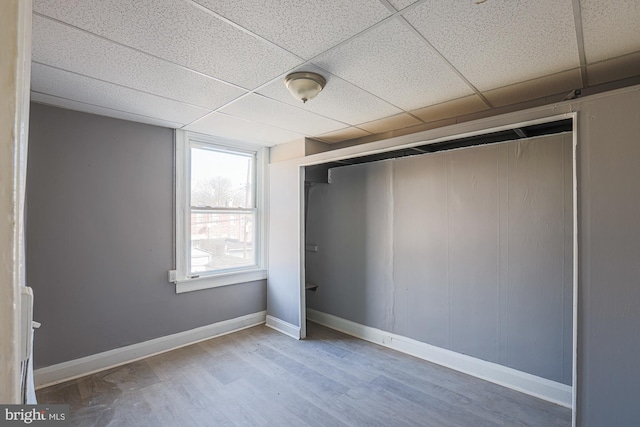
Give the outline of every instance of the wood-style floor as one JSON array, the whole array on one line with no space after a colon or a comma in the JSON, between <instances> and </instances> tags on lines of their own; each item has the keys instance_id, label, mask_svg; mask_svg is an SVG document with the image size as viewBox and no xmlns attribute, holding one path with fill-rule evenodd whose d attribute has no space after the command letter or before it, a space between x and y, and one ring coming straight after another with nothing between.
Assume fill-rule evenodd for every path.
<instances>
[{"instance_id":1,"label":"wood-style floor","mask_svg":"<svg viewBox=\"0 0 640 427\"><path fill-rule=\"evenodd\" d=\"M571 410L357 339L309 322L307 340L297 341L262 325L179 349L86 377L39 390L37 396L40 403L67 403L71 405L71 426L317 426L321 427L346 426L435 426L439 427L518 426L550 427L571 425Z\"/></svg>"}]
</instances>

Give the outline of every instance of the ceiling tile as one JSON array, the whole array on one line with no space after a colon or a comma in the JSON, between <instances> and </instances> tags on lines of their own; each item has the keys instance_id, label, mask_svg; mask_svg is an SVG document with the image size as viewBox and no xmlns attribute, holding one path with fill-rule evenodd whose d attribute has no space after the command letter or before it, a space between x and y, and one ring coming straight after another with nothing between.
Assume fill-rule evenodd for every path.
<instances>
[{"instance_id":1,"label":"ceiling tile","mask_svg":"<svg viewBox=\"0 0 640 427\"><path fill-rule=\"evenodd\" d=\"M293 141L299 139L304 138L304 135L278 128L258 123L253 122L219 113L213 113L186 127L186 130L208 134L236 140L271 146L281 143Z\"/></svg>"},{"instance_id":2,"label":"ceiling tile","mask_svg":"<svg viewBox=\"0 0 640 427\"><path fill-rule=\"evenodd\" d=\"M418 0L388 0L391 5L398 10L399 10L403 9L408 6L415 3Z\"/></svg>"},{"instance_id":3,"label":"ceiling tile","mask_svg":"<svg viewBox=\"0 0 640 427\"><path fill-rule=\"evenodd\" d=\"M33 44L32 59L35 61L103 80L210 109L215 109L245 93L246 91L181 67L77 29L39 16L33 16Z\"/></svg>"},{"instance_id":4,"label":"ceiling tile","mask_svg":"<svg viewBox=\"0 0 640 427\"><path fill-rule=\"evenodd\" d=\"M473 95L467 97L461 98L435 105L412 111L413 114L426 122L430 122L452 117L456 117L467 114L489 109L486 103L477 95Z\"/></svg>"},{"instance_id":5,"label":"ceiling tile","mask_svg":"<svg viewBox=\"0 0 640 427\"><path fill-rule=\"evenodd\" d=\"M485 92L483 94L495 107L499 107L539 98L551 95L560 94L566 92L567 94L572 90L581 88L581 74L579 69L575 69L512 85Z\"/></svg>"},{"instance_id":6,"label":"ceiling tile","mask_svg":"<svg viewBox=\"0 0 640 427\"><path fill-rule=\"evenodd\" d=\"M380 2L368 0L254 0L194 0L216 13L296 54L308 59L343 41L385 18L391 14Z\"/></svg>"},{"instance_id":7,"label":"ceiling tile","mask_svg":"<svg viewBox=\"0 0 640 427\"><path fill-rule=\"evenodd\" d=\"M189 105L104 82L46 66L38 64L32 64L32 72L31 89L36 92L52 95L98 106L183 124L189 123L208 113L209 110Z\"/></svg>"},{"instance_id":8,"label":"ceiling tile","mask_svg":"<svg viewBox=\"0 0 640 427\"><path fill-rule=\"evenodd\" d=\"M421 124L423 122L411 115L406 113L402 113L397 115L373 121L367 123L359 124L358 127L374 134L382 133L390 131L404 128Z\"/></svg>"},{"instance_id":9,"label":"ceiling tile","mask_svg":"<svg viewBox=\"0 0 640 427\"><path fill-rule=\"evenodd\" d=\"M33 7L35 11L110 39L190 68L197 71L246 88L253 88L268 81L300 63L298 58L277 47L256 38L214 17L208 13L182 0L36 0Z\"/></svg>"},{"instance_id":10,"label":"ceiling tile","mask_svg":"<svg viewBox=\"0 0 640 427\"><path fill-rule=\"evenodd\" d=\"M479 4L473 1L454 1L426 2L406 14L405 18L476 87L482 91L579 67L579 59L571 0L490 0Z\"/></svg>"},{"instance_id":11,"label":"ceiling tile","mask_svg":"<svg viewBox=\"0 0 640 427\"><path fill-rule=\"evenodd\" d=\"M348 42L334 50L314 60L315 64L405 110L410 110L471 94L472 90L434 53L427 46L422 39L396 20L392 20Z\"/></svg>"},{"instance_id":12,"label":"ceiling tile","mask_svg":"<svg viewBox=\"0 0 640 427\"><path fill-rule=\"evenodd\" d=\"M640 51L640 2L636 0L580 0L586 61L591 63L612 58L633 52Z\"/></svg>"},{"instance_id":13,"label":"ceiling tile","mask_svg":"<svg viewBox=\"0 0 640 427\"><path fill-rule=\"evenodd\" d=\"M128 113L84 103L62 98L35 92L31 92L31 101L34 102L63 108L83 112L119 119L170 128L180 128L182 124L174 122Z\"/></svg>"},{"instance_id":14,"label":"ceiling tile","mask_svg":"<svg viewBox=\"0 0 640 427\"><path fill-rule=\"evenodd\" d=\"M636 52L631 54L600 62L587 66L587 71L588 81L590 86L623 79L640 75L640 52Z\"/></svg>"},{"instance_id":15,"label":"ceiling tile","mask_svg":"<svg viewBox=\"0 0 640 427\"><path fill-rule=\"evenodd\" d=\"M313 138L327 143L336 143L370 135L370 133L358 128L350 127L346 128L321 135L316 136Z\"/></svg>"},{"instance_id":16,"label":"ceiling tile","mask_svg":"<svg viewBox=\"0 0 640 427\"><path fill-rule=\"evenodd\" d=\"M317 67L309 65L295 71L310 71L318 73L325 77L327 84L324 90L316 98L304 104L292 96L281 80L275 81L259 91L263 95L303 109L321 115L353 125L396 114L402 111L398 108L328 72Z\"/></svg>"},{"instance_id":17,"label":"ceiling tile","mask_svg":"<svg viewBox=\"0 0 640 427\"><path fill-rule=\"evenodd\" d=\"M328 132L345 127L345 124L271 99L255 94L251 94L221 109L220 111L229 115L285 129L309 136Z\"/></svg>"}]
</instances>

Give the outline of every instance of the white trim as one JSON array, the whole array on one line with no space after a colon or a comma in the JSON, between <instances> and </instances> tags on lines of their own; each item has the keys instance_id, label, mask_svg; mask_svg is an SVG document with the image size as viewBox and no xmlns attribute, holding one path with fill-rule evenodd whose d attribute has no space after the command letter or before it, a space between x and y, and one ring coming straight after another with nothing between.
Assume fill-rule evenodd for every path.
<instances>
[{"instance_id":1,"label":"white trim","mask_svg":"<svg viewBox=\"0 0 640 427\"><path fill-rule=\"evenodd\" d=\"M176 293L181 293L199 290L230 285L249 282L259 280L267 279L267 270L263 269L255 270L245 271L219 275L204 276L176 281Z\"/></svg>"},{"instance_id":2,"label":"white trim","mask_svg":"<svg viewBox=\"0 0 640 427\"><path fill-rule=\"evenodd\" d=\"M291 337L295 339L300 339L300 328L287 322L273 316L267 314L266 319L266 326Z\"/></svg>"},{"instance_id":3,"label":"white trim","mask_svg":"<svg viewBox=\"0 0 640 427\"><path fill-rule=\"evenodd\" d=\"M21 368L20 351L19 345L21 329L28 326L22 324L23 320L20 301L21 287L25 286L24 225L25 183L28 149L30 72L31 68L31 50L32 4L31 0L10 0L2 2L0 15L3 24L2 33L2 48L0 52L0 81L0 98L2 102L0 120L0 214L0 299L0 402L10 404L24 403L22 389L24 373Z\"/></svg>"},{"instance_id":4,"label":"white trim","mask_svg":"<svg viewBox=\"0 0 640 427\"><path fill-rule=\"evenodd\" d=\"M37 389L56 384L129 363L155 355L223 335L265 323L266 317L266 311L259 312L239 317L174 334L77 359L38 369L34 373L34 381Z\"/></svg>"},{"instance_id":5,"label":"white trim","mask_svg":"<svg viewBox=\"0 0 640 427\"><path fill-rule=\"evenodd\" d=\"M507 367L430 345L416 340L380 330L308 308L306 312L309 320L364 340L368 341L468 374L548 401L568 408L572 408L572 387Z\"/></svg>"},{"instance_id":6,"label":"white trim","mask_svg":"<svg viewBox=\"0 0 640 427\"><path fill-rule=\"evenodd\" d=\"M268 149L262 146L181 130L176 130L175 135L175 171L176 175L175 202L175 231L176 287L176 293L180 293L230 285L265 279L267 260L266 232L267 216L265 211L266 205L265 201L266 169ZM219 149L232 152L249 154L256 157L253 174L255 204L252 210L255 214L254 241L256 245L255 254L257 265L245 267L232 271L208 272L199 277L189 277L189 253L190 249L189 232L190 222L187 208L189 199L190 187L190 171L191 167L190 152L191 147Z\"/></svg>"},{"instance_id":7,"label":"white trim","mask_svg":"<svg viewBox=\"0 0 640 427\"><path fill-rule=\"evenodd\" d=\"M573 117L570 105L565 105L563 109L554 105L550 113L550 106L540 111L536 109L520 111L503 115L494 116L469 122L465 122L396 137L319 153L276 163L295 165L303 167L329 163L341 160L345 160L425 145L496 132L527 126L569 119ZM537 117L533 116L535 113L541 114Z\"/></svg>"},{"instance_id":8,"label":"white trim","mask_svg":"<svg viewBox=\"0 0 640 427\"><path fill-rule=\"evenodd\" d=\"M190 181L188 177L190 166L188 152L186 132L180 130L176 130L175 135L175 148L176 152L175 157L175 180L176 184L175 191L175 196L176 222L175 226L176 274L178 278L184 278L188 269L188 252L183 249L189 246L188 238L189 228L185 207L188 202L187 195L189 191Z\"/></svg>"},{"instance_id":9,"label":"white trim","mask_svg":"<svg viewBox=\"0 0 640 427\"><path fill-rule=\"evenodd\" d=\"M299 285L299 323L301 325L299 339L305 339L307 335L306 326L306 246L306 216L305 211L307 208L305 195L307 190L305 184L305 177L306 169L302 166L298 168L299 191L298 202L298 223L299 227L298 242L300 246L299 252L301 257Z\"/></svg>"},{"instance_id":10,"label":"white trim","mask_svg":"<svg viewBox=\"0 0 640 427\"><path fill-rule=\"evenodd\" d=\"M304 166L328 163L334 161L341 160L421 145L449 140L453 137L463 137L528 125L560 120L564 118L573 118L572 114L582 104L598 99L632 91L640 91L640 85L637 85L604 92L566 101L552 103L540 106L453 124L408 134L351 146L339 149L326 151L303 157L298 157L277 163Z\"/></svg>"},{"instance_id":11,"label":"white trim","mask_svg":"<svg viewBox=\"0 0 640 427\"><path fill-rule=\"evenodd\" d=\"M573 290L572 294L573 298L572 303L573 309L572 364L572 381L573 391L578 390L578 330L579 326L578 311L578 287L579 281L578 256L579 252L578 239L578 184L577 161L578 139L578 112L573 112L572 117L573 128L572 149L573 183L572 191L573 195ZM574 391L572 399L572 427L577 427L577 393Z\"/></svg>"},{"instance_id":12,"label":"white trim","mask_svg":"<svg viewBox=\"0 0 640 427\"><path fill-rule=\"evenodd\" d=\"M199 143L202 146L218 145L230 148L234 151L243 151L249 154L263 150L268 147L258 144L253 144L249 142L234 140L217 136L190 131L180 130L185 133L189 140Z\"/></svg>"}]
</instances>

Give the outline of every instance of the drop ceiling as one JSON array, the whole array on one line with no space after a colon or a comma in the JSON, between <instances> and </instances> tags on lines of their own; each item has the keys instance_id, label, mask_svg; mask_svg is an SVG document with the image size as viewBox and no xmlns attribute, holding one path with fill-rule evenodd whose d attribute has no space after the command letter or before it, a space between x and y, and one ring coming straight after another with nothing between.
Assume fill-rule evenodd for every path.
<instances>
[{"instance_id":1,"label":"drop ceiling","mask_svg":"<svg viewBox=\"0 0 640 427\"><path fill-rule=\"evenodd\" d=\"M640 75L640 1L634 0L288 0L33 0L32 101L118 118L210 134L270 146L310 137L330 143L423 125L443 119L493 109ZM301 70L319 72L328 80L324 92L304 105L289 94L282 81L288 73Z\"/></svg>"}]
</instances>

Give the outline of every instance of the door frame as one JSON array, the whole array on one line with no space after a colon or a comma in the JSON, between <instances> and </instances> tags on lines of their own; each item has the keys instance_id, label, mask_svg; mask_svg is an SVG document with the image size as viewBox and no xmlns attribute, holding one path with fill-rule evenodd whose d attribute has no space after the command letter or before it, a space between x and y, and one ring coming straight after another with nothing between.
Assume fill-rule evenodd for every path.
<instances>
[{"instance_id":1,"label":"door frame","mask_svg":"<svg viewBox=\"0 0 640 427\"><path fill-rule=\"evenodd\" d=\"M22 403L21 388L21 362L20 351L22 323L20 297L21 286L25 286L24 204L25 191L30 92L32 0L3 0L2 7L0 35L4 45L10 48L0 50L0 77L3 82L8 82L0 86L0 97L8 103L8 109L0 114L0 207L0 229L0 326L0 403Z\"/></svg>"}]
</instances>

